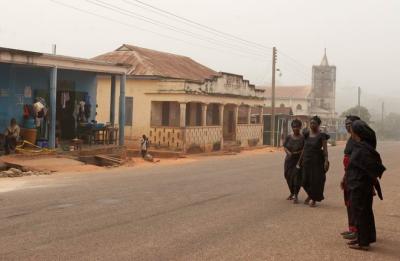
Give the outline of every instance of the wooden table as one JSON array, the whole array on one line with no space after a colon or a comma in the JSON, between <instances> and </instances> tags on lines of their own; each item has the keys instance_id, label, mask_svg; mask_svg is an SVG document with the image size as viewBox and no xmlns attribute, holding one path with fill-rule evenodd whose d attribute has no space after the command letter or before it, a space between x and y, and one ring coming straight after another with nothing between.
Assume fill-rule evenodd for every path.
<instances>
[{"instance_id":1,"label":"wooden table","mask_svg":"<svg viewBox=\"0 0 400 261\"><path fill-rule=\"evenodd\" d=\"M105 127L101 128L96 128L91 131L93 131L94 141L95 144L106 144L106 132L107 128Z\"/></svg>"},{"instance_id":2,"label":"wooden table","mask_svg":"<svg viewBox=\"0 0 400 261\"><path fill-rule=\"evenodd\" d=\"M116 127L106 127L105 134L105 143L108 145L113 144L117 144L118 138L118 130L120 130Z\"/></svg>"}]
</instances>

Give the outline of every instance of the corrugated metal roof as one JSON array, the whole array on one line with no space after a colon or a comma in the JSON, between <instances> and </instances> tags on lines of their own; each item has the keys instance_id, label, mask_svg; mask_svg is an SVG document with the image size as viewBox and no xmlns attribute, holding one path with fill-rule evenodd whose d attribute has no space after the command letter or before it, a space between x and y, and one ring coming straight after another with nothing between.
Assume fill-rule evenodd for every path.
<instances>
[{"instance_id":1,"label":"corrugated metal roof","mask_svg":"<svg viewBox=\"0 0 400 261\"><path fill-rule=\"evenodd\" d=\"M60 69L64 69L86 71L101 73L125 74L128 68L126 65L112 63L104 61L89 59L68 56L60 55L56 55L45 53L35 52L23 50L8 48L0 47L0 63L24 64L32 66L51 67L57 66Z\"/></svg>"},{"instance_id":2,"label":"corrugated metal roof","mask_svg":"<svg viewBox=\"0 0 400 261\"><path fill-rule=\"evenodd\" d=\"M156 76L168 78L198 81L204 82L207 79L211 79L219 75L217 72L205 66L200 64L188 57L174 54L157 51L125 44L116 50L93 58L94 60L98 60L110 62L127 64L132 65L127 75L138 76Z\"/></svg>"},{"instance_id":3,"label":"corrugated metal roof","mask_svg":"<svg viewBox=\"0 0 400 261\"><path fill-rule=\"evenodd\" d=\"M307 99L309 96L311 92L311 86L279 86L275 88L275 92L276 98L297 99ZM271 98L271 87L264 87L262 86L258 88L262 88L266 90L265 91L266 98Z\"/></svg>"}]
</instances>

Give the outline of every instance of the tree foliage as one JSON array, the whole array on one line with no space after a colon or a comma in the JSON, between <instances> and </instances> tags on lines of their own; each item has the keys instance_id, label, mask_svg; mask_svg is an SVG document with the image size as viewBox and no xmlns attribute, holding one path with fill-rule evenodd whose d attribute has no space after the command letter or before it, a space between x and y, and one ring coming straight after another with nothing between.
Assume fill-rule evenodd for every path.
<instances>
[{"instance_id":1,"label":"tree foliage","mask_svg":"<svg viewBox=\"0 0 400 261\"><path fill-rule=\"evenodd\" d=\"M384 137L390 139L394 139L399 140L400 138L400 114L396 113L389 113L385 118L385 120L382 128Z\"/></svg>"},{"instance_id":2,"label":"tree foliage","mask_svg":"<svg viewBox=\"0 0 400 261\"><path fill-rule=\"evenodd\" d=\"M360 108L361 115L361 119L367 123L370 123L371 121L371 115L367 108L362 106ZM349 115L357 115L358 117L359 111L358 106L357 106L350 108L342 113L341 117L345 117Z\"/></svg>"}]
</instances>

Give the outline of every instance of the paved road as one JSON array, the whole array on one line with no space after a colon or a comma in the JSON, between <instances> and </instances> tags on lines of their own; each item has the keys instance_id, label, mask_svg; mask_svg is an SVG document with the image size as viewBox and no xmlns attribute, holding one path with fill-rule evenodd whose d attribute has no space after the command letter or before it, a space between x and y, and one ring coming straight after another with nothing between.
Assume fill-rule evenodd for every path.
<instances>
[{"instance_id":1,"label":"paved road","mask_svg":"<svg viewBox=\"0 0 400 261\"><path fill-rule=\"evenodd\" d=\"M9 181L4 179L0 182L9 182L14 190L0 193L0 260L319 260L400 260L400 176L399 144L384 143L381 148L385 163L389 169L382 182L386 199L382 202L376 201L375 207L379 242L374 247L372 252L366 253L347 249L344 241L337 235L345 226L345 212L338 184L342 174L341 160L343 147L331 148L331 167L326 188L326 199L320 207L313 209L303 205L293 205L284 200L288 195L282 172L283 154L262 152L232 156L204 158L182 164L163 165L113 170L106 173L59 174L48 177L32 177Z\"/></svg>"}]
</instances>

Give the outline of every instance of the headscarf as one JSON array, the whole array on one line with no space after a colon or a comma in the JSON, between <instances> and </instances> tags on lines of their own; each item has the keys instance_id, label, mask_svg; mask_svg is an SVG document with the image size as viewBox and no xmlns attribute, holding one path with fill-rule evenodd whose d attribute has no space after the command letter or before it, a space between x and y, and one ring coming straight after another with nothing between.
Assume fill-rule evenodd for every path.
<instances>
[{"instance_id":1,"label":"headscarf","mask_svg":"<svg viewBox=\"0 0 400 261\"><path fill-rule=\"evenodd\" d=\"M350 115L346 116L346 122L348 122L352 123L358 120L361 120L361 118L357 116L353 115Z\"/></svg>"},{"instance_id":2,"label":"headscarf","mask_svg":"<svg viewBox=\"0 0 400 261\"><path fill-rule=\"evenodd\" d=\"M297 127L300 128L302 127L302 122L298 119L296 119L292 121L291 126L293 128Z\"/></svg>"},{"instance_id":3,"label":"headscarf","mask_svg":"<svg viewBox=\"0 0 400 261\"><path fill-rule=\"evenodd\" d=\"M375 149L376 149L377 143L376 135L374 130L365 122L361 120L357 120L352 123L352 131L361 138L361 140L366 142L367 143Z\"/></svg>"},{"instance_id":4,"label":"headscarf","mask_svg":"<svg viewBox=\"0 0 400 261\"><path fill-rule=\"evenodd\" d=\"M315 116L311 118L311 121L315 121L318 125L321 125L322 122L319 116Z\"/></svg>"}]
</instances>

